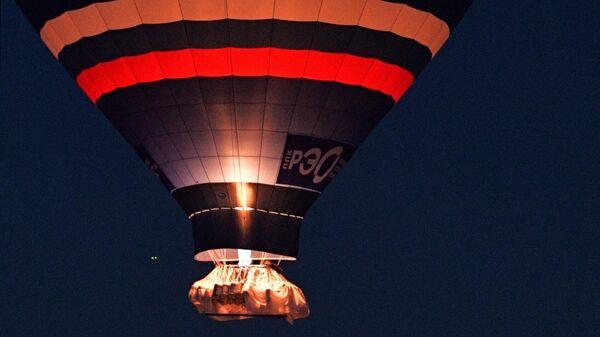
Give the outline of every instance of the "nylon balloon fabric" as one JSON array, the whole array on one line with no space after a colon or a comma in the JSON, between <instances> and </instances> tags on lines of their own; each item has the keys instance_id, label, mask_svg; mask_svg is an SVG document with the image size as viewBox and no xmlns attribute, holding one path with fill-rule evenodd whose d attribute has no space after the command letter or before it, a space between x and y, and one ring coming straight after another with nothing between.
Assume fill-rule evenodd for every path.
<instances>
[{"instance_id":1,"label":"nylon balloon fabric","mask_svg":"<svg viewBox=\"0 0 600 337\"><path fill-rule=\"evenodd\" d=\"M279 260L294 260L297 256L301 222L313 203L349 160L361 142L401 97L444 44L472 1L416 0L393 1L371 0L83 0L17 0L19 5L51 52L142 159L188 215L194 227L195 259L208 262L217 250L226 251L227 260L235 260L239 250L250 251L250 256Z\"/></svg>"}]
</instances>

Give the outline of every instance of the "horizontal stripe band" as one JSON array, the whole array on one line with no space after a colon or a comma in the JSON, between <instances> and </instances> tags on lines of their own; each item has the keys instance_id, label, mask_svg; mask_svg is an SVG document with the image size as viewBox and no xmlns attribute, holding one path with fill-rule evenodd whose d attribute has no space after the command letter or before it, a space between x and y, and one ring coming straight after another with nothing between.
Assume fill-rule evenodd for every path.
<instances>
[{"instance_id":1,"label":"horizontal stripe band","mask_svg":"<svg viewBox=\"0 0 600 337\"><path fill-rule=\"evenodd\" d=\"M434 56L449 36L450 29L447 23L429 12L417 9L406 4L375 0L358 0L354 1L340 0L257 0L253 1L229 0L198 1L194 0L117 0L114 1L94 3L85 7L68 11L46 22L40 30L40 34L43 40L56 57L65 46L75 43L84 37L96 36L110 30L119 30L146 24L162 24L183 21L210 21L231 19L238 20L258 20L273 19L289 21L320 22L338 25L358 26L374 30L387 32L416 41L430 50Z\"/></svg>"},{"instance_id":2,"label":"horizontal stripe band","mask_svg":"<svg viewBox=\"0 0 600 337\"><path fill-rule=\"evenodd\" d=\"M66 12L81 9L95 3L111 2L115 0L49 0L45 1L35 0L15 0L27 15L35 29L39 31L48 20L55 18ZM456 25L466 10L472 2L472 0L385 0L385 2L394 3L402 3L425 12L431 13L435 16L446 22L452 28ZM275 0L279 7L281 3L288 4L301 1L279 0ZM302 1L302 3L311 4L311 1ZM180 1L181 5L186 1Z\"/></svg>"},{"instance_id":3,"label":"horizontal stripe band","mask_svg":"<svg viewBox=\"0 0 600 337\"><path fill-rule=\"evenodd\" d=\"M155 111L159 109L179 109L183 111L201 108L204 115L209 114L214 110L214 115L231 114L235 111L271 111L282 111L276 114L290 113L294 109L322 109L334 111L347 111L380 117L390 109L394 103L392 98L382 93L357 86L351 86L335 82L327 82L312 80L269 77L203 77L183 79L171 79L139 84L114 91L101 97L96 105L110 118L145 112ZM203 130L207 128L206 122L189 122L183 130ZM288 123L278 123L271 128L281 131ZM224 127L229 130L235 127Z\"/></svg>"},{"instance_id":4,"label":"horizontal stripe band","mask_svg":"<svg viewBox=\"0 0 600 337\"><path fill-rule=\"evenodd\" d=\"M209 208L198 211L193 213L188 216L188 219L192 220L191 219L196 216L200 216L207 212L224 211L228 211L232 210L242 212L250 212L254 211L258 212L265 213L282 216L286 216L290 218L295 218L301 220L305 218L303 216L283 213L275 212L260 208L255 209L251 207L236 207L232 208L226 207L222 207L220 208Z\"/></svg>"},{"instance_id":5,"label":"horizontal stripe band","mask_svg":"<svg viewBox=\"0 0 600 337\"><path fill-rule=\"evenodd\" d=\"M110 61L123 56L143 54L153 51L167 51L191 48L222 48L227 47L250 48L272 47L286 49L308 49L326 52L346 53L363 57L372 57L401 67L408 70L416 77L432 58L430 50L413 40L401 37L388 32L377 31L355 26L344 26L313 22L297 22L274 20L220 20L218 21L181 21L174 23L151 25L143 25L121 30L110 31L96 36L86 37L62 50L59 56L59 60L75 78L82 70L102 62Z\"/></svg>"},{"instance_id":6,"label":"horizontal stripe band","mask_svg":"<svg viewBox=\"0 0 600 337\"><path fill-rule=\"evenodd\" d=\"M244 188L248 190L246 204L246 208L252 208L251 212L259 212L259 209L268 214L278 215L282 214L287 215L294 215L295 218L301 219L303 217L319 195L319 193L311 192L292 188L261 184L243 184ZM213 183L209 184L198 184L174 190L172 195L190 218L196 213L202 213L203 210L234 210L240 207L239 200L239 189L243 186L238 183Z\"/></svg>"},{"instance_id":7,"label":"horizontal stripe band","mask_svg":"<svg viewBox=\"0 0 600 337\"><path fill-rule=\"evenodd\" d=\"M301 219L281 216L262 212L250 211L220 210L216 211L203 213L190 219L193 225L194 245L196 258L200 258L202 252L217 249L243 249L285 256L291 259L297 257L298 251L299 235Z\"/></svg>"},{"instance_id":8,"label":"horizontal stripe band","mask_svg":"<svg viewBox=\"0 0 600 337\"><path fill-rule=\"evenodd\" d=\"M165 79L178 79L196 77L224 77L231 76L252 77L267 76L287 78L303 78L321 81L333 82L362 87L383 93L397 101L413 82L414 78L410 72L398 66L386 63L375 59L359 57L347 54L329 53L310 50L292 50L273 48L222 48L218 49L187 49L175 51L152 52L141 55L122 57L112 61L100 63L83 71L77 78L77 82L94 103L103 95L121 88L132 86L138 83L156 82Z\"/></svg>"},{"instance_id":9,"label":"horizontal stripe band","mask_svg":"<svg viewBox=\"0 0 600 337\"><path fill-rule=\"evenodd\" d=\"M272 211L268 211L263 209L256 209L249 207L233 207L235 208L221 207L223 208L218 208L204 209L193 213L188 216L189 220L196 216L199 216L205 213L213 211L217 211L226 210L224 211L232 210L245 212L246 211L255 211L265 213L282 216L300 219L304 219L302 218L304 217L291 214L281 213Z\"/></svg>"}]
</instances>

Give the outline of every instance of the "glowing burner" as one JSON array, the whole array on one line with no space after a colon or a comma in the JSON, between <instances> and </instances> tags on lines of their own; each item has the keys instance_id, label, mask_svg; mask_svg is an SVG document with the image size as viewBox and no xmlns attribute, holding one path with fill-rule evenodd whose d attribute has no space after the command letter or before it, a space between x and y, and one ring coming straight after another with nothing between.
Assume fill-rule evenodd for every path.
<instances>
[{"instance_id":1,"label":"glowing burner","mask_svg":"<svg viewBox=\"0 0 600 337\"><path fill-rule=\"evenodd\" d=\"M251 251L249 250L242 249L238 249L238 258L239 260L238 265L241 266L250 266L252 262Z\"/></svg>"},{"instance_id":2,"label":"glowing burner","mask_svg":"<svg viewBox=\"0 0 600 337\"><path fill-rule=\"evenodd\" d=\"M310 314L307 302L301 289L289 281L275 268L269 265L230 265L220 264L203 279L193 283L189 293L189 299L199 312L221 321L251 318L257 316L277 316L286 318L290 323L297 319L306 317Z\"/></svg>"}]
</instances>

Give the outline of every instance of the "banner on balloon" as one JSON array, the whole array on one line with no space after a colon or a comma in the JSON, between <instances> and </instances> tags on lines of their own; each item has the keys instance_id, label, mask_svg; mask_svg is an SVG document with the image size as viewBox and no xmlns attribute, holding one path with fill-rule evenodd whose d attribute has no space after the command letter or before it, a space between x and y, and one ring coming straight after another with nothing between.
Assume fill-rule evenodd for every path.
<instances>
[{"instance_id":1,"label":"banner on balloon","mask_svg":"<svg viewBox=\"0 0 600 337\"><path fill-rule=\"evenodd\" d=\"M296 135L288 134L282 160L277 180L277 184L291 185L318 191L322 191L337 173L343 167L353 154L354 148L350 145L331 140L312 137L310 136Z\"/></svg>"}]
</instances>

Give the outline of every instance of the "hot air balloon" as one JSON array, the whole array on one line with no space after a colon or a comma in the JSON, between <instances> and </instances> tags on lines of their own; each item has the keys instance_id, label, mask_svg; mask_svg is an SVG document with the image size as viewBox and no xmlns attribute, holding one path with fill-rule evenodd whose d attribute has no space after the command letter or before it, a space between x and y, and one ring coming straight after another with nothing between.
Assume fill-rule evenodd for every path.
<instances>
[{"instance_id":1,"label":"hot air balloon","mask_svg":"<svg viewBox=\"0 0 600 337\"><path fill-rule=\"evenodd\" d=\"M472 1L468 0L110 0L18 0L17 2L48 48L142 159L188 215L193 227L195 260L215 263L215 269L205 278L192 284L188 297L198 311L219 320L239 319L257 316L280 316L292 320L309 315L307 300L301 290L282 275L279 262L296 260L301 222L315 200L348 161L359 144L409 88L417 76L440 49Z\"/></svg>"}]
</instances>

